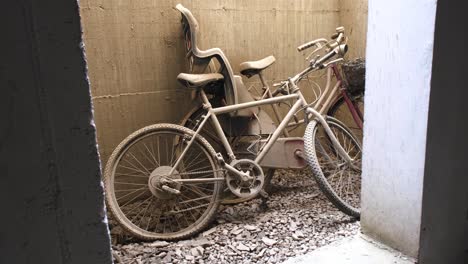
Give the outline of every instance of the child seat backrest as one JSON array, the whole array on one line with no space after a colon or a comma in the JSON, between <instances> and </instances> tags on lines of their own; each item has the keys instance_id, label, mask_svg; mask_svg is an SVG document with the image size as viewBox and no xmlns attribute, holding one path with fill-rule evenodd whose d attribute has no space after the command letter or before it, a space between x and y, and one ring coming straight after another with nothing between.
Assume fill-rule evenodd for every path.
<instances>
[{"instance_id":1,"label":"child seat backrest","mask_svg":"<svg viewBox=\"0 0 468 264\"><path fill-rule=\"evenodd\" d=\"M228 105L238 104L236 86L233 71L224 53L218 48L214 48L206 50L200 50L198 46L198 37L199 25L192 12L180 4L177 4L176 9L181 12L182 16L183 33L184 35L186 52L186 57L188 60L190 73L204 73L212 61L212 59L216 59L220 66L218 72L224 76L225 83L224 84L224 93L223 93L225 100Z\"/></svg>"}]
</instances>

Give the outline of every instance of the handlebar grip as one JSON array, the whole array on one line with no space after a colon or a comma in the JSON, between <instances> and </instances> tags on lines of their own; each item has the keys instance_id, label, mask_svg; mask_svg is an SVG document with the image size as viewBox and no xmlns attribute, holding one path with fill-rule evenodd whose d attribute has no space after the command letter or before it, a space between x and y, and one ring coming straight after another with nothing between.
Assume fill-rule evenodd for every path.
<instances>
[{"instance_id":1,"label":"handlebar grip","mask_svg":"<svg viewBox=\"0 0 468 264\"><path fill-rule=\"evenodd\" d=\"M315 41L310 41L312 42L309 42L298 47L297 49L298 51L302 51L306 49L311 47L311 46L315 45Z\"/></svg>"},{"instance_id":2,"label":"handlebar grip","mask_svg":"<svg viewBox=\"0 0 468 264\"><path fill-rule=\"evenodd\" d=\"M298 51L302 51L315 45L318 45L316 46L321 47L321 43L325 44L326 42L327 44L328 40L324 38L319 38L304 44L298 47Z\"/></svg>"},{"instance_id":3,"label":"handlebar grip","mask_svg":"<svg viewBox=\"0 0 468 264\"><path fill-rule=\"evenodd\" d=\"M337 39L336 38L337 43L339 43L340 44L344 36L344 34L343 33L339 33Z\"/></svg>"},{"instance_id":4,"label":"handlebar grip","mask_svg":"<svg viewBox=\"0 0 468 264\"><path fill-rule=\"evenodd\" d=\"M334 33L331 37L331 39L336 39L339 35L339 33Z\"/></svg>"}]
</instances>

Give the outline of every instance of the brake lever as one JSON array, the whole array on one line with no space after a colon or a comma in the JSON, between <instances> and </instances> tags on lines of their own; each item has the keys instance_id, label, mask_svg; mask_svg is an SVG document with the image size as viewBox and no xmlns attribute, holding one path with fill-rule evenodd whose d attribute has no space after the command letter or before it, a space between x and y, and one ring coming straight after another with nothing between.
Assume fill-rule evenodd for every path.
<instances>
[{"instance_id":1,"label":"brake lever","mask_svg":"<svg viewBox=\"0 0 468 264\"><path fill-rule=\"evenodd\" d=\"M315 64L317 60L321 57L320 55L316 55L316 57L310 60L309 63L311 66Z\"/></svg>"},{"instance_id":2,"label":"brake lever","mask_svg":"<svg viewBox=\"0 0 468 264\"><path fill-rule=\"evenodd\" d=\"M312 56L313 55L324 47L324 46L320 44L320 42L316 44L317 48L310 53L306 58L306 60L309 60Z\"/></svg>"},{"instance_id":3,"label":"brake lever","mask_svg":"<svg viewBox=\"0 0 468 264\"><path fill-rule=\"evenodd\" d=\"M274 87L280 87L275 90L276 91L272 94L273 96L273 98L277 94L280 93L284 95L290 94L289 93L289 89L288 82L286 81L282 81L279 83L275 83L271 86ZM278 93L275 94L275 93L276 92Z\"/></svg>"},{"instance_id":4,"label":"brake lever","mask_svg":"<svg viewBox=\"0 0 468 264\"><path fill-rule=\"evenodd\" d=\"M276 87L284 85L286 82L287 81L282 81L278 83L274 83L272 86L272 87Z\"/></svg>"},{"instance_id":5,"label":"brake lever","mask_svg":"<svg viewBox=\"0 0 468 264\"><path fill-rule=\"evenodd\" d=\"M327 63L322 64L323 68L325 68L329 66L331 64L338 63L336 62L344 61L344 60L343 58L339 58L334 60L333 60Z\"/></svg>"}]
</instances>

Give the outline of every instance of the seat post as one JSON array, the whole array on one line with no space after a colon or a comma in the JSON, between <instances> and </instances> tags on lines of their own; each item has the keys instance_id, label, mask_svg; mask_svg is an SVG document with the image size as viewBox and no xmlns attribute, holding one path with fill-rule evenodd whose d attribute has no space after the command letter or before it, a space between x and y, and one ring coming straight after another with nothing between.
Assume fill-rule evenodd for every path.
<instances>
[{"instance_id":1,"label":"seat post","mask_svg":"<svg viewBox=\"0 0 468 264\"><path fill-rule=\"evenodd\" d=\"M269 90L268 84L266 82L263 76L262 72L261 70L258 74L261 82L263 86L264 89L268 89Z\"/></svg>"},{"instance_id":2,"label":"seat post","mask_svg":"<svg viewBox=\"0 0 468 264\"><path fill-rule=\"evenodd\" d=\"M207 97L206 94L203 89L200 89L200 95L202 99L203 103L203 108L209 111L210 110L212 109L212 106Z\"/></svg>"}]
</instances>

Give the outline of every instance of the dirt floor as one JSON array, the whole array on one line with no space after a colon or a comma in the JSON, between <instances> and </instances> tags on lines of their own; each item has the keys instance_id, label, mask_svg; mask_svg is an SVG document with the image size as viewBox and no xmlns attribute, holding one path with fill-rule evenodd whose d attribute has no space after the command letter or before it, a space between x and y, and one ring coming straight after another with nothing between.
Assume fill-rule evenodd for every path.
<instances>
[{"instance_id":1,"label":"dirt floor","mask_svg":"<svg viewBox=\"0 0 468 264\"><path fill-rule=\"evenodd\" d=\"M130 240L114 239L113 252L115 263L139 264L144 263L280 263L292 257L302 255L344 237L355 235L359 232L359 222L337 210L325 197L319 190L308 169L300 172L294 171L281 171L277 172L273 181L274 191L268 200L266 209L262 205L260 199L233 206L221 206L217 218L209 229L193 239L176 242L170 242L158 241L150 243L135 243ZM117 229L113 228L112 233L116 233Z\"/></svg>"}]
</instances>

